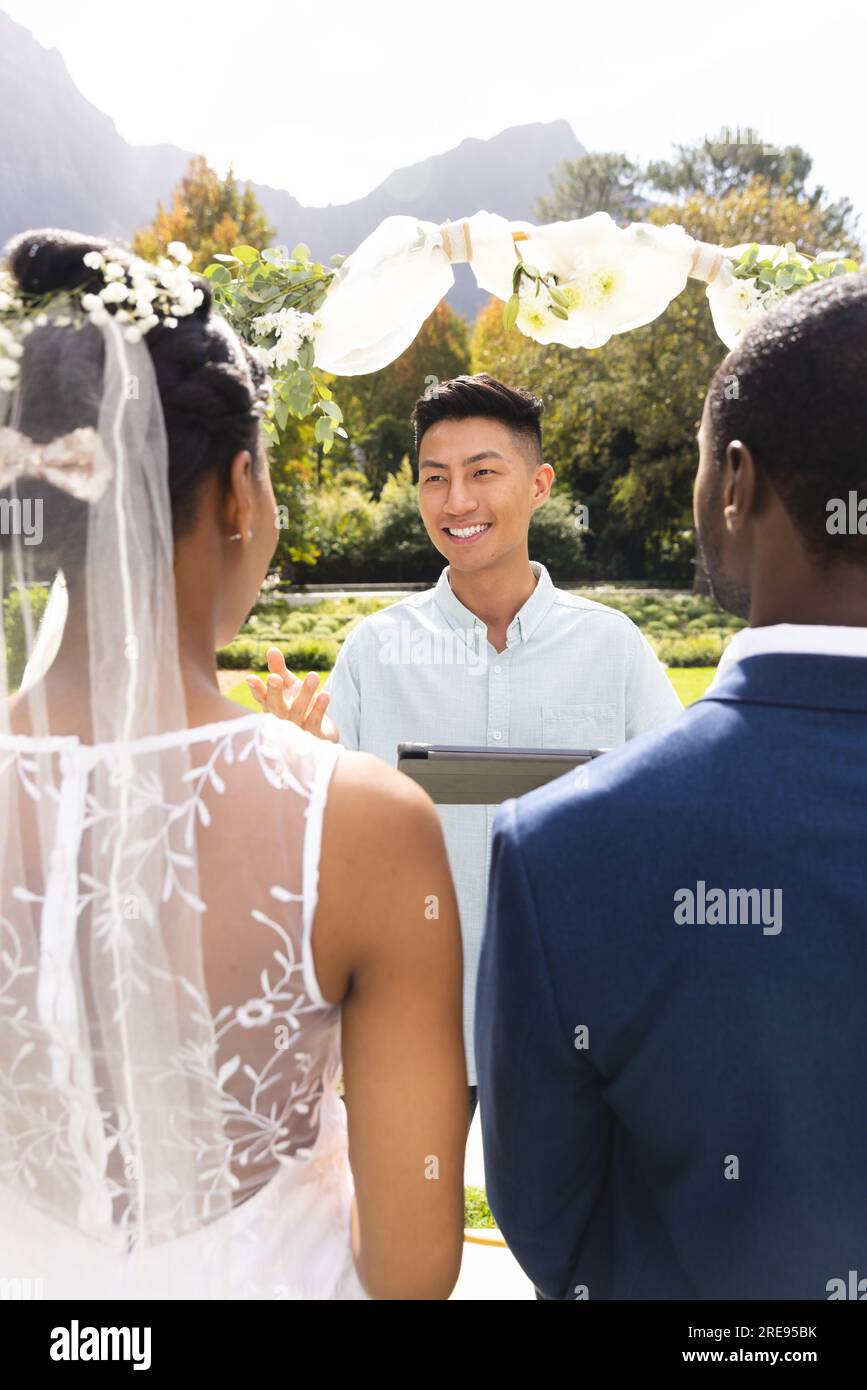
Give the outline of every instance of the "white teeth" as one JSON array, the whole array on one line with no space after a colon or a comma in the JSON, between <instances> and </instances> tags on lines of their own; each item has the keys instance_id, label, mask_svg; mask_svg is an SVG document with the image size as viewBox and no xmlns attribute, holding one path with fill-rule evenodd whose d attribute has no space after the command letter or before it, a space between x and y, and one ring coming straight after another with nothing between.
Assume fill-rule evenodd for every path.
<instances>
[{"instance_id":1,"label":"white teeth","mask_svg":"<svg viewBox=\"0 0 867 1390\"><path fill-rule=\"evenodd\" d=\"M479 533L484 530L488 529L489 523L461 528L446 528L451 535L462 538L468 537Z\"/></svg>"}]
</instances>

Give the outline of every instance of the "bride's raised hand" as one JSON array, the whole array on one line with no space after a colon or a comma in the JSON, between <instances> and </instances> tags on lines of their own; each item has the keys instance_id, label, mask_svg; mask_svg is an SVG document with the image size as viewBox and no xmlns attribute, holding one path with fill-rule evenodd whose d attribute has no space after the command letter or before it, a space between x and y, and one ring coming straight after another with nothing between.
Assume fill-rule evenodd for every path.
<instances>
[{"instance_id":1,"label":"bride's raised hand","mask_svg":"<svg viewBox=\"0 0 867 1390\"><path fill-rule=\"evenodd\" d=\"M282 653L278 647L269 647L267 654L269 674L266 682L257 676L247 676L247 682L254 697L266 712L295 723L316 736L332 742L339 742L339 733L334 723L325 713L330 697L328 692L318 692L319 678L315 672L310 672L303 681L288 670Z\"/></svg>"}]
</instances>

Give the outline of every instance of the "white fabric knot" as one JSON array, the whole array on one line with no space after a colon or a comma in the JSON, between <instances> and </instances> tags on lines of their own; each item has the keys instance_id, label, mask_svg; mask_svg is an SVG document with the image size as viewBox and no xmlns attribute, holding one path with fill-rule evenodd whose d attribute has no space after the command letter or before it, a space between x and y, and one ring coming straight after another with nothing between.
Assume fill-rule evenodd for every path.
<instances>
[{"instance_id":1,"label":"white fabric knot","mask_svg":"<svg viewBox=\"0 0 867 1390\"><path fill-rule=\"evenodd\" d=\"M696 241L691 264L688 273L689 277L703 281L710 285L714 282L719 272L724 258L721 247L699 241Z\"/></svg>"},{"instance_id":2,"label":"white fabric knot","mask_svg":"<svg viewBox=\"0 0 867 1390\"><path fill-rule=\"evenodd\" d=\"M456 223L448 222L440 225L439 230L442 240L443 248L451 263L462 263L471 261L473 252L469 224L465 218Z\"/></svg>"}]
</instances>

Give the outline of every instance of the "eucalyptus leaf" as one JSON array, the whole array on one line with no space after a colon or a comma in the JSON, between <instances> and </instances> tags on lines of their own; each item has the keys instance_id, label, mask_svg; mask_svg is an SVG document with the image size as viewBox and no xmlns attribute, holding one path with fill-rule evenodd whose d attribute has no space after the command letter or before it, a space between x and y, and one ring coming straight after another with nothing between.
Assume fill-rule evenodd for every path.
<instances>
[{"instance_id":1,"label":"eucalyptus leaf","mask_svg":"<svg viewBox=\"0 0 867 1390\"><path fill-rule=\"evenodd\" d=\"M520 302L517 294L513 293L507 301L503 309L503 322L504 328L508 331L514 327L519 310Z\"/></svg>"}]
</instances>

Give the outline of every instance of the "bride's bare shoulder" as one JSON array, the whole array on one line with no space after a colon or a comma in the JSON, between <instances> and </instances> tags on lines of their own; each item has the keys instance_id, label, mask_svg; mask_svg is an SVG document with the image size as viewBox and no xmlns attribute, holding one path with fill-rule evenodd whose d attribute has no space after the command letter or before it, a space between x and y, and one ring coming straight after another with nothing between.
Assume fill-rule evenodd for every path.
<instances>
[{"instance_id":1,"label":"bride's bare shoulder","mask_svg":"<svg viewBox=\"0 0 867 1390\"><path fill-rule=\"evenodd\" d=\"M332 823L337 826L346 821L352 823L356 834L363 833L375 840L383 838L408 815L414 820L439 822L435 807L426 793L412 780L372 754L344 749L336 762L330 785L328 801L333 812ZM358 820L364 818L364 831Z\"/></svg>"},{"instance_id":2,"label":"bride's bare shoulder","mask_svg":"<svg viewBox=\"0 0 867 1390\"><path fill-rule=\"evenodd\" d=\"M335 1002L345 997L350 975L362 963L377 959L393 963L412 949L413 933L406 934L407 915L419 909L422 893L439 895L445 914L457 919L441 823L436 808L425 792L406 776L370 754L344 751L336 761L326 801L319 868L319 893L314 932L314 954L325 997Z\"/></svg>"}]
</instances>

